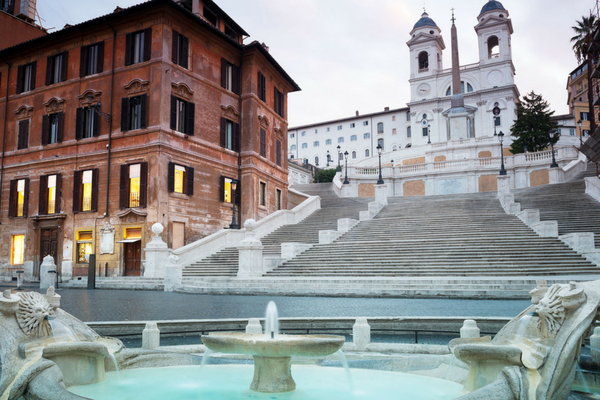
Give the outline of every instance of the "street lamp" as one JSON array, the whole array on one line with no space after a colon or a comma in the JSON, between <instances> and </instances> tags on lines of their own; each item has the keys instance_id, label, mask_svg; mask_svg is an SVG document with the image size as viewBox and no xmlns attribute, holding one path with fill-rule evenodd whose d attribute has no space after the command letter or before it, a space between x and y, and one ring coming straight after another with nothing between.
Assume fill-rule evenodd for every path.
<instances>
[{"instance_id":1,"label":"street lamp","mask_svg":"<svg viewBox=\"0 0 600 400\"><path fill-rule=\"evenodd\" d=\"M501 167L500 172L499 170L499 175L507 175L507 173L505 169L503 155L503 146L502 148L504 133L501 131L497 134L500 145Z\"/></svg>"},{"instance_id":2,"label":"street lamp","mask_svg":"<svg viewBox=\"0 0 600 400\"><path fill-rule=\"evenodd\" d=\"M327 163L326 166L328 167L331 161L331 156L329 150L327 150L327 156L326 154L327 159Z\"/></svg>"},{"instance_id":3,"label":"street lamp","mask_svg":"<svg viewBox=\"0 0 600 400\"><path fill-rule=\"evenodd\" d=\"M555 130L551 130L549 133L550 138L551 140L550 145L551 143L552 155L552 162L550 167L553 168L557 168L558 166L555 159L554 143L554 139L556 135L556 131Z\"/></svg>"},{"instance_id":4,"label":"street lamp","mask_svg":"<svg viewBox=\"0 0 600 400\"><path fill-rule=\"evenodd\" d=\"M345 179L343 183L344 184L349 184L347 172L347 167L348 151L344 152L345 164Z\"/></svg>"},{"instance_id":5,"label":"street lamp","mask_svg":"<svg viewBox=\"0 0 600 400\"><path fill-rule=\"evenodd\" d=\"M430 132L430 126L428 123L427 128L427 132L428 140L427 144L431 144L430 135L431 137Z\"/></svg>"},{"instance_id":6,"label":"street lamp","mask_svg":"<svg viewBox=\"0 0 600 400\"><path fill-rule=\"evenodd\" d=\"M377 182L378 185L384 184L384 182L382 178L381 156L381 154L383 149L380 142L376 148L378 152L379 160L379 178Z\"/></svg>"},{"instance_id":7,"label":"street lamp","mask_svg":"<svg viewBox=\"0 0 600 400\"><path fill-rule=\"evenodd\" d=\"M580 120L578 120L577 123L579 129L580 143L580 147L581 147L583 143L582 138L582 121Z\"/></svg>"},{"instance_id":8,"label":"street lamp","mask_svg":"<svg viewBox=\"0 0 600 400\"><path fill-rule=\"evenodd\" d=\"M339 144L337 147L338 157L338 161L337 172L341 172L341 166L340 164L342 152L341 154L341 148Z\"/></svg>"},{"instance_id":9,"label":"street lamp","mask_svg":"<svg viewBox=\"0 0 600 400\"><path fill-rule=\"evenodd\" d=\"M319 183L319 170L318 166L319 166L318 162L318 158L315 162L316 176L317 182L315 183Z\"/></svg>"},{"instance_id":10,"label":"street lamp","mask_svg":"<svg viewBox=\"0 0 600 400\"><path fill-rule=\"evenodd\" d=\"M235 212L236 208L237 186L238 182L236 179L232 179L230 185L231 190L232 194L232 200L233 207L232 222L229 227L231 229L239 229L239 227L236 221L236 216Z\"/></svg>"}]
</instances>

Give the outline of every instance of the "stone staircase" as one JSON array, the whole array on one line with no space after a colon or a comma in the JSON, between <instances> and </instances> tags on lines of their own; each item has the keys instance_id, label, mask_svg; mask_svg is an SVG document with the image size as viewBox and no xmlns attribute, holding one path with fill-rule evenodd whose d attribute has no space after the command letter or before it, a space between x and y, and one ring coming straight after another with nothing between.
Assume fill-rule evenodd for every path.
<instances>
[{"instance_id":1,"label":"stone staircase","mask_svg":"<svg viewBox=\"0 0 600 400\"><path fill-rule=\"evenodd\" d=\"M372 199L362 198L339 198L334 191L331 183L323 183L321 184L299 185L293 187L299 191L311 195L317 195L321 197L321 209L316 211L299 223L294 225L285 225L260 239L264 247L263 255L276 257L281 254L281 243L290 242L296 242L312 244L318 243L319 239L318 231L328 229L337 230L337 219L342 218L351 218L358 219L360 211L367 210L368 204ZM236 276L238 269L238 250L234 246L222 250L215 254L194 263L184 269L183 278L209 276Z\"/></svg>"},{"instance_id":2,"label":"stone staircase","mask_svg":"<svg viewBox=\"0 0 600 400\"><path fill-rule=\"evenodd\" d=\"M596 248L600 248L600 203L585 193L585 177L596 176L596 167L594 163L588 163L587 170L581 173L569 182L557 184L540 186L531 188L514 190L514 201L521 203L521 210L530 209L540 209L540 220L557 220L559 235L581 232L594 232Z\"/></svg>"},{"instance_id":3,"label":"stone staircase","mask_svg":"<svg viewBox=\"0 0 600 400\"><path fill-rule=\"evenodd\" d=\"M304 253L266 274L267 277L444 277L454 276L475 277L490 276L501 277L596 274L599 269L556 238L541 238L515 216L505 214L494 193L418 197L388 198L389 204L374 219L362 222L330 245L317 244Z\"/></svg>"}]
</instances>

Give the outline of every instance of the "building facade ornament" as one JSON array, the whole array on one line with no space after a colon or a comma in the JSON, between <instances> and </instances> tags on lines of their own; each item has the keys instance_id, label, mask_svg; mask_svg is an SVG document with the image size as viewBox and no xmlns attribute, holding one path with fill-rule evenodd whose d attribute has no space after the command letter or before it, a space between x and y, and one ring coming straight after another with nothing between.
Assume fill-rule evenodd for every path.
<instances>
[{"instance_id":1,"label":"building facade ornament","mask_svg":"<svg viewBox=\"0 0 600 400\"><path fill-rule=\"evenodd\" d=\"M228 119L238 121L239 119L239 113L234 107L230 105L226 106L225 105L221 105L221 110L222 116Z\"/></svg>"},{"instance_id":2,"label":"building facade ornament","mask_svg":"<svg viewBox=\"0 0 600 400\"><path fill-rule=\"evenodd\" d=\"M263 115L259 115L258 117L259 125L264 128L267 129L270 123L267 117Z\"/></svg>"},{"instance_id":3,"label":"building facade ornament","mask_svg":"<svg viewBox=\"0 0 600 400\"><path fill-rule=\"evenodd\" d=\"M114 248L115 228L107 221L104 225L100 230L100 254L114 254Z\"/></svg>"},{"instance_id":4,"label":"building facade ornament","mask_svg":"<svg viewBox=\"0 0 600 400\"><path fill-rule=\"evenodd\" d=\"M91 89L86 89L82 94L78 96L80 107L88 107L100 101L101 99L102 92Z\"/></svg>"},{"instance_id":5,"label":"building facade ornament","mask_svg":"<svg viewBox=\"0 0 600 400\"><path fill-rule=\"evenodd\" d=\"M487 100L481 100L483 101L479 101L476 103L478 107L481 107L487 104Z\"/></svg>"},{"instance_id":6,"label":"building facade ornament","mask_svg":"<svg viewBox=\"0 0 600 400\"><path fill-rule=\"evenodd\" d=\"M186 100L191 101L193 97L194 92L189 86L184 83L172 83L172 94L176 96L180 97Z\"/></svg>"},{"instance_id":7,"label":"building facade ornament","mask_svg":"<svg viewBox=\"0 0 600 400\"><path fill-rule=\"evenodd\" d=\"M30 119L32 116L33 111L33 107L23 105L13 112L16 114L16 119L19 120Z\"/></svg>"},{"instance_id":8,"label":"building facade ornament","mask_svg":"<svg viewBox=\"0 0 600 400\"><path fill-rule=\"evenodd\" d=\"M137 94L146 93L148 89L149 81L145 80L142 80L138 78L134 78L134 79L124 86L125 92L128 95L132 95Z\"/></svg>"},{"instance_id":9,"label":"building facade ornament","mask_svg":"<svg viewBox=\"0 0 600 400\"><path fill-rule=\"evenodd\" d=\"M53 97L43 104L45 107L45 113L48 114L64 111L65 105L65 100L57 97Z\"/></svg>"}]
</instances>

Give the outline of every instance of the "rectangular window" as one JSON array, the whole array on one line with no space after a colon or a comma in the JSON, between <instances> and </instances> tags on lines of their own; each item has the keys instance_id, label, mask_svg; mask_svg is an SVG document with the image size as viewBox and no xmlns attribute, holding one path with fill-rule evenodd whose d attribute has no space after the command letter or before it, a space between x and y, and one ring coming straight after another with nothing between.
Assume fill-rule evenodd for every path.
<instances>
[{"instance_id":1,"label":"rectangular window","mask_svg":"<svg viewBox=\"0 0 600 400\"><path fill-rule=\"evenodd\" d=\"M354 128L355 127L355 123L350 123L350 128Z\"/></svg>"},{"instance_id":2,"label":"rectangular window","mask_svg":"<svg viewBox=\"0 0 600 400\"><path fill-rule=\"evenodd\" d=\"M308 147L308 144L306 143L302 143L302 146L300 146L304 149Z\"/></svg>"},{"instance_id":3,"label":"rectangular window","mask_svg":"<svg viewBox=\"0 0 600 400\"><path fill-rule=\"evenodd\" d=\"M428 129L427 127L423 127L422 130L422 135L424 136L428 136Z\"/></svg>"},{"instance_id":4,"label":"rectangular window","mask_svg":"<svg viewBox=\"0 0 600 400\"><path fill-rule=\"evenodd\" d=\"M168 191L178 193L185 194L189 196L193 195L194 179L194 168L190 167L187 167L170 162L169 161L168 168Z\"/></svg>"},{"instance_id":5,"label":"rectangular window","mask_svg":"<svg viewBox=\"0 0 600 400\"><path fill-rule=\"evenodd\" d=\"M147 93L139 96L122 98L121 117L121 131L123 132L131 130L142 129L147 128Z\"/></svg>"},{"instance_id":6,"label":"rectangular window","mask_svg":"<svg viewBox=\"0 0 600 400\"><path fill-rule=\"evenodd\" d=\"M370 137L370 133L364 133L363 135L363 139L369 139Z\"/></svg>"},{"instance_id":7,"label":"rectangular window","mask_svg":"<svg viewBox=\"0 0 600 400\"><path fill-rule=\"evenodd\" d=\"M86 46L82 46L80 52L80 77L91 75L103 72L104 52L104 42L99 42Z\"/></svg>"},{"instance_id":8,"label":"rectangular window","mask_svg":"<svg viewBox=\"0 0 600 400\"><path fill-rule=\"evenodd\" d=\"M45 84L49 85L65 81L67 78L68 52L64 52L59 54L47 57L46 75Z\"/></svg>"},{"instance_id":9,"label":"rectangular window","mask_svg":"<svg viewBox=\"0 0 600 400\"><path fill-rule=\"evenodd\" d=\"M588 112L580 112L580 119L583 121L587 121L589 120L589 116Z\"/></svg>"},{"instance_id":10,"label":"rectangular window","mask_svg":"<svg viewBox=\"0 0 600 400\"><path fill-rule=\"evenodd\" d=\"M294 138L295 136L295 134L294 133L290 133L290 138Z\"/></svg>"},{"instance_id":11,"label":"rectangular window","mask_svg":"<svg viewBox=\"0 0 600 400\"><path fill-rule=\"evenodd\" d=\"M99 136L99 115L95 111L93 106L77 108L76 119L76 139L79 140L79 139L95 137Z\"/></svg>"},{"instance_id":12,"label":"rectangular window","mask_svg":"<svg viewBox=\"0 0 600 400\"><path fill-rule=\"evenodd\" d=\"M47 215L60 213L61 178L61 174L55 174L53 175L46 175L40 176L39 207L39 215Z\"/></svg>"},{"instance_id":13,"label":"rectangular window","mask_svg":"<svg viewBox=\"0 0 600 400\"><path fill-rule=\"evenodd\" d=\"M195 119L195 104L191 102L188 102L172 95L171 99L170 128L177 131L191 136L194 135Z\"/></svg>"},{"instance_id":14,"label":"rectangular window","mask_svg":"<svg viewBox=\"0 0 600 400\"><path fill-rule=\"evenodd\" d=\"M172 48L172 59L173 63L187 69L188 67L189 39L181 34L174 30L173 29Z\"/></svg>"},{"instance_id":15,"label":"rectangular window","mask_svg":"<svg viewBox=\"0 0 600 400\"><path fill-rule=\"evenodd\" d=\"M24 178L20 179L10 180L9 206L8 215L10 217L27 217L28 213L29 180L29 178Z\"/></svg>"},{"instance_id":16,"label":"rectangular window","mask_svg":"<svg viewBox=\"0 0 600 400\"><path fill-rule=\"evenodd\" d=\"M397 133L397 132L396 128L393 128L392 131L392 135L396 135Z\"/></svg>"},{"instance_id":17,"label":"rectangular window","mask_svg":"<svg viewBox=\"0 0 600 400\"><path fill-rule=\"evenodd\" d=\"M494 119L494 122L495 126L501 126L501 120L500 116L496 116Z\"/></svg>"},{"instance_id":18,"label":"rectangular window","mask_svg":"<svg viewBox=\"0 0 600 400\"><path fill-rule=\"evenodd\" d=\"M392 116L392 121L396 121L396 116L394 116L396 115Z\"/></svg>"},{"instance_id":19,"label":"rectangular window","mask_svg":"<svg viewBox=\"0 0 600 400\"><path fill-rule=\"evenodd\" d=\"M267 145L266 130L262 128L260 128L260 156L267 158Z\"/></svg>"},{"instance_id":20,"label":"rectangular window","mask_svg":"<svg viewBox=\"0 0 600 400\"><path fill-rule=\"evenodd\" d=\"M26 149L28 148L28 144L29 126L30 122L27 118L27 120L23 120L19 121L18 126L19 126L18 131L17 146L17 150L22 149Z\"/></svg>"},{"instance_id":21,"label":"rectangular window","mask_svg":"<svg viewBox=\"0 0 600 400\"><path fill-rule=\"evenodd\" d=\"M121 165L120 186L120 198L119 205L120 209L142 207L146 207L147 201L147 187L148 165L147 161L141 163Z\"/></svg>"},{"instance_id":22,"label":"rectangular window","mask_svg":"<svg viewBox=\"0 0 600 400\"><path fill-rule=\"evenodd\" d=\"M266 183L264 182L259 182L259 205L262 206L266 206Z\"/></svg>"},{"instance_id":23,"label":"rectangular window","mask_svg":"<svg viewBox=\"0 0 600 400\"><path fill-rule=\"evenodd\" d=\"M575 134L575 130L574 128L570 128L569 130L569 134L572 136L576 135Z\"/></svg>"},{"instance_id":24,"label":"rectangular window","mask_svg":"<svg viewBox=\"0 0 600 400\"><path fill-rule=\"evenodd\" d=\"M357 135L353 135L350 137L351 141L356 141L357 139Z\"/></svg>"},{"instance_id":25,"label":"rectangular window","mask_svg":"<svg viewBox=\"0 0 600 400\"><path fill-rule=\"evenodd\" d=\"M557 129L558 133L558 134L562 134L561 128L559 128Z\"/></svg>"},{"instance_id":26,"label":"rectangular window","mask_svg":"<svg viewBox=\"0 0 600 400\"><path fill-rule=\"evenodd\" d=\"M0 9L12 15L14 12L14 0L1 0L0 3Z\"/></svg>"},{"instance_id":27,"label":"rectangular window","mask_svg":"<svg viewBox=\"0 0 600 400\"><path fill-rule=\"evenodd\" d=\"M305 136L306 135L306 131L302 131L301 134L301 136Z\"/></svg>"},{"instance_id":28,"label":"rectangular window","mask_svg":"<svg viewBox=\"0 0 600 400\"><path fill-rule=\"evenodd\" d=\"M319 141L315 141L313 144L314 147L319 147Z\"/></svg>"},{"instance_id":29,"label":"rectangular window","mask_svg":"<svg viewBox=\"0 0 600 400\"><path fill-rule=\"evenodd\" d=\"M411 126L407 127L407 138L411 138L411 127L409 127Z\"/></svg>"},{"instance_id":30,"label":"rectangular window","mask_svg":"<svg viewBox=\"0 0 600 400\"><path fill-rule=\"evenodd\" d=\"M363 121L363 126L368 126L368 121Z\"/></svg>"},{"instance_id":31,"label":"rectangular window","mask_svg":"<svg viewBox=\"0 0 600 400\"><path fill-rule=\"evenodd\" d=\"M91 170L75 171L74 173L73 196L73 212L76 213L78 212L97 211L99 170L97 169L89 169Z\"/></svg>"},{"instance_id":32,"label":"rectangular window","mask_svg":"<svg viewBox=\"0 0 600 400\"><path fill-rule=\"evenodd\" d=\"M92 252L93 244L92 246L93 238L93 233L90 229L89 231L77 231L77 250L76 259L77 259L76 263L82 264L83 263L88 263L89 259L85 256L89 256Z\"/></svg>"},{"instance_id":33,"label":"rectangular window","mask_svg":"<svg viewBox=\"0 0 600 400\"><path fill-rule=\"evenodd\" d=\"M11 265L18 265L23 264L24 258L24 241L25 235L23 234L11 235Z\"/></svg>"},{"instance_id":34,"label":"rectangular window","mask_svg":"<svg viewBox=\"0 0 600 400\"><path fill-rule=\"evenodd\" d=\"M17 72L16 92L17 94L29 91L35 89L36 73L36 61L19 66Z\"/></svg>"},{"instance_id":35,"label":"rectangular window","mask_svg":"<svg viewBox=\"0 0 600 400\"><path fill-rule=\"evenodd\" d=\"M338 143L343 143L344 141L344 137L338 137Z\"/></svg>"},{"instance_id":36,"label":"rectangular window","mask_svg":"<svg viewBox=\"0 0 600 400\"><path fill-rule=\"evenodd\" d=\"M221 86L226 89L233 92L233 93L240 94L241 92L240 71L239 67L222 58L221 63Z\"/></svg>"},{"instance_id":37,"label":"rectangular window","mask_svg":"<svg viewBox=\"0 0 600 400\"><path fill-rule=\"evenodd\" d=\"M282 192L280 189L276 189L275 204L276 211L277 210L281 210L281 196Z\"/></svg>"},{"instance_id":38,"label":"rectangular window","mask_svg":"<svg viewBox=\"0 0 600 400\"><path fill-rule=\"evenodd\" d=\"M275 86L274 91L274 110L279 116L284 117L285 117L284 112L284 96L282 92L280 92Z\"/></svg>"},{"instance_id":39,"label":"rectangular window","mask_svg":"<svg viewBox=\"0 0 600 400\"><path fill-rule=\"evenodd\" d=\"M42 145L58 143L62 142L62 135L64 119L64 112L59 112L57 113L49 114L42 116Z\"/></svg>"},{"instance_id":40,"label":"rectangular window","mask_svg":"<svg viewBox=\"0 0 600 400\"><path fill-rule=\"evenodd\" d=\"M315 134L319 133L318 132L318 129L315 129Z\"/></svg>"},{"instance_id":41,"label":"rectangular window","mask_svg":"<svg viewBox=\"0 0 600 400\"><path fill-rule=\"evenodd\" d=\"M377 124L377 133L379 134L383 134L384 132L384 124L380 122L380 123Z\"/></svg>"},{"instance_id":42,"label":"rectangular window","mask_svg":"<svg viewBox=\"0 0 600 400\"><path fill-rule=\"evenodd\" d=\"M266 79L264 75L260 72L258 72L258 94L259 98L261 101L266 102Z\"/></svg>"},{"instance_id":43,"label":"rectangular window","mask_svg":"<svg viewBox=\"0 0 600 400\"><path fill-rule=\"evenodd\" d=\"M342 125L338 125L337 128L337 130L342 130Z\"/></svg>"},{"instance_id":44,"label":"rectangular window","mask_svg":"<svg viewBox=\"0 0 600 400\"><path fill-rule=\"evenodd\" d=\"M151 46L151 35L152 29L148 28L143 30L127 34L126 37L125 60L125 65L130 65L150 60Z\"/></svg>"},{"instance_id":45,"label":"rectangular window","mask_svg":"<svg viewBox=\"0 0 600 400\"><path fill-rule=\"evenodd\" d=\"M327 132L330 132L330 127L327 127Z\"/></svg>"},{"instance_id":46,"label":"rectangular window","mask_svg":"<svg viewBox=\"0 0 600 400\"><path fill-rule=\"evenodd\" d=\"M282 166L282 143L280 140L276 140L276 165L281 166Z\"/></svg>"},{"instance_id":47,"label":"rectangular window","mask_svg":"<svg viewBox=\"0 0 600 400\"><path fill-rule=\"evenodd\" d=\"M222 117L221 116L220 139L220 146L236 152L240 152L240 128L239 124Z\"/></svg>"},{"instance_id":48,"label":"rectangular window","mask_svg":"<svg viewBox=\"0 0 600 400\"><path fill-rule=\"evenodd\" d=\"M332 143L332 139L326 139L326 145L331 145Z\"/></svg>"}]
</instances>

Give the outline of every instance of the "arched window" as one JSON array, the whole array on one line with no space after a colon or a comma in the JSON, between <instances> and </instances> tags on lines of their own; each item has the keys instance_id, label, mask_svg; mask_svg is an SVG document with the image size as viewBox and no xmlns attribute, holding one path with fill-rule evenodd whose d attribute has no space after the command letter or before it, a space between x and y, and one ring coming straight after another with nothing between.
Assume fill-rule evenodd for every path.
<instances>
[{"instance_id":1,"label":"arched window","mask_svg":"<svg viewBox=\"0 0 600 400\"><path fill-rule=\"evenodd\" d=\"M488 53L488 58L490 59L499 57L499 42L498 37L494 36L490 36L487 41Z\"/></svg>"},{"instance_id":2,"label":"arched window","mask_svg":"<svg viewBox=\"0 0 600 400\"><path fill-rule=\"evenodd\" d=\"M370 157L370 153L369 149L366 149L365 152L365 157Z\"/></svg>"},{"instance_id":3,"label":"arched window","mask_svg":"<svg viewBox=\"0 0 600 400\"><path fill-rule=\"evenodd\" d=\"M382 149L383 152L384 146L384 139L378 139L378 147L379 145Z\"/></svg>"},{"instance_id":4,"label":"arched window","mask_svg":"<svg viewBox=\"0 0 600 400\"><path fill-rule=\"evenodd\" d=\"M469 92L473 92L474 89L473 88L471 84L467 82L466 85L466 91ZM461 93L465 94L465 82L463 81L461 81ZM453 87L449 86L446 92L446 96L450 96L452 93L452 88Z\"/></svg>"},{"instance_id":5,"label":"arched window","mask_svg":"<svg viewBox=\"0 0 600 400\"><path fill-rule=\"evenodd\" d=\"M410 111L407 111L406 114L406 121L411 121L411 118Z\"/></svg>"},{"instance_id":6,"label":"arched window","mask_svg":"<svg viewBox=\"0 0 600 400\"><path fill-rule=\"evenodd\" d=\"M377 125L377 130L378 134L383 134L384 132L384 124L381 122L380 121Z\"/></svg>"},{"instance_id":7,"label":"arched window","mask_svg":"<svg viewBox=\"0 0 600 400\"><path fill-rule=\"evenodd\" d=\"M356 159L357 155L356 151L352 151L352 159Z\"/></svg>"},{"instance_id":8,"label":"arched window","mask_svg":"<svg viewBox=\"0 0 600 400\"><path fill-rule=\"evenodd\" d=\"M318 166L319 164L319 157L317 156L315 156L315 165Z\"/></svg>"},{"instance_id":9,"label":"arched window","mask_svg":"<svg viewBox=\"0 0 600 400\"><path fill-rule=\"evenodd\" d=\"M424 72L428 71L429 62L428 58L428 53L424 51L420 53L419 53L418 57L419 67L419 72Z\"/></svg>"},{"instance_id":10,"label":"arched window","mask_svg":"<svg viewBox=\"0 0 600 400\"><path fill-rule=\"evenodd\" d=\"M411 138L411 127L409 127L411 126L407 127L407 138Z\"/></svg>"}]
</instances>

